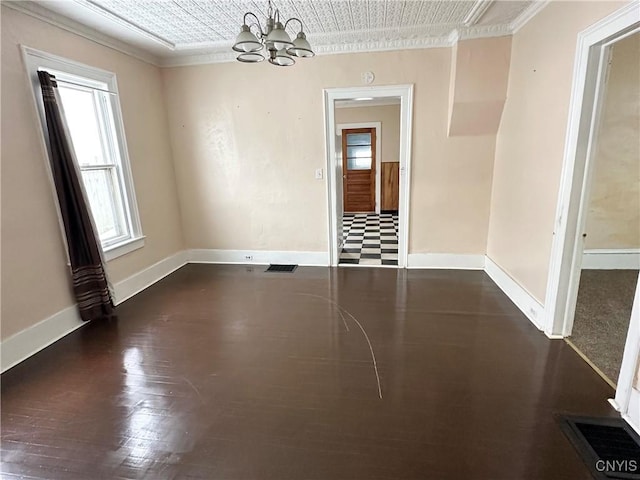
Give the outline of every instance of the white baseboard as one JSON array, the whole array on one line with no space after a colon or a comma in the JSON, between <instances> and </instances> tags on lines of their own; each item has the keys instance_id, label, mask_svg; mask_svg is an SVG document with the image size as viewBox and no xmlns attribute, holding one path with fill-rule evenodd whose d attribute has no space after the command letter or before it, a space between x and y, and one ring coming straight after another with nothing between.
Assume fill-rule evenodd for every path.
<instances>
[{"instance_id":1,"label":"white baseboard","mask_svg":"<svg viewBox=\"0 0 640 480\"><path fill-rule=\"evenodd\" d=\"M34 325L4 340L0 345L0 370L4 372L87 323L81 321L76 306L74 305L62 310ZM124 301L150 286L184 265L187 259L187 253L183 251L170 256L114 285L114 301L116 305Z\"/></svg>"},{"instance_id":2,"label":"white baseboard","mask_svg":"<svg viewBox=\"0 0 640 480\"><path fill-rule=\"evenodd\" d=\"M582 259L582 269L627 270L640 269L640 249L593 249L584 251Z\"/></svg>"},{"instance_id":3,"label":"white baseboard","mask_svg":"<svg viewBox=\"0 0 640 480\"><path fill-rule=\"evenodd\" d=\"M528 292L521 286L507 273L503 269L487 256L485 262L485 271L496 284L511 300L522 312L539 330L543 330L542 321L544 317L544 307Z\"/></svg>"},{"instance_id":4,"label":"white baseboard","mask_svg":"<svg viewBox=\"0 0 640 480\"><path fill-rule=\"evenodd\" d=\"M14 335L3 341L0 345L0 366L2 373L55 342L56 341L77 329L85 324L80 319L78 311L75 305L64 309L34 325Z\"/></svg>"},{"instance_id":5,"label":"white baseboard","mask_svg":"<svg viewBox=\"0 0 640 480\"><path fill-rule=\"evenodd\" d=\"M284 251L235 250L211 249L193 249L189 251L188 258L189 263L241 264L256 264L260 265L277 264L296 264L302 266L329 266L328 252Z\"/></svg>"},{"instance_id":6,"label":"white baseboard","mask_svg":"<svg viewBox=\"0 0 640 480\"><path fill-rule=\"evenodd\" d=\"M188 259L188 255L186 251L181 251L154 264L114 285L114 303L117 305L125 301L172 273L186 264Z\"/></svg>"},{"instance_id":7,"label":"white baseboard","mask_svg":"<svg viewBox=\"0 0 640 480\"><path fill-rule=\"evenodd\" d=\"M615 398L610 398L606 401L618 412L622 411L620 405L616 402Z\"/></svg>"},{"instance_id":8,"label":"white baseboard","mask_svg":"<svg viewBox=\"0 0 640 480\"><path fill-rule=\"evenodd\" d=\"M636 423L631 415L625 413L620 416L626 421L628 425L632 427L639 436L640 434L640 425Z\"/></svg>"},{"instance_id":9,"label":"white baseboard","mask_svg":"<svg viewBox=\"0 0 640 480\"><path fill-rule=\"evenodd\" d=\"M480 270L484 269L485 263L485 255L461 254L446 254L424 253L408 254L407 264L407 268L422 269L453 269Z\"/></svg>"}]
</instances>

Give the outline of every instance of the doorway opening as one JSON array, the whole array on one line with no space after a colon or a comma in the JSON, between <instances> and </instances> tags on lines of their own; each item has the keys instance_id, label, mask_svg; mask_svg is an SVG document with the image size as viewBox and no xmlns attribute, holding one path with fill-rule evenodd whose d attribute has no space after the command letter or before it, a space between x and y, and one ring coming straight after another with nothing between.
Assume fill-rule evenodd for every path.
<instances>
[{"instance_id":1,"label":"doorway opening","mask_svg":"<svg viewBox=\"0 0 640 480\"><path fill-rule=\"evenodd\" d=\"M336 89L325 89L325 129L327 144L327 171L330 266L375 266L396 268L406 266L408 237L409 164L411 143L411 120L412 86L385 86Z\"/></svg>"},{"instance_id":2,"label":"doorway opening","mask_svg":"<svg viewBox=\"0 0 640 480\"><path fill-rule=\"evenodd\" d=\"M336 134L341 140L343 210L342 215L343 245L339 252L338 265L398 266L399 175L400 98L384 98L375 100L343 100L335 102Z\"/></svg>"},{"instance_id":3,"label":"doorway opening","mask_svg":"<svg viewBox=\"0 0 640 480\"><path fill-rule=\"evenodd\" d=\"M587 229L587 221L597 155L599 151L598 138L605 108L605 95L609 65L613 46L640 31L640 18L635 2L624 7L579 34L578 40L561 181L552 246L545 306L546 314L545 333L552 338L566 338L572 334L578 301L578 294L583 266L589 267L585 247L590 236ZM638 277L635 272L630 275L636 279L630 317L627 331L623 333L624 347L616 385L615 399L609 400L633 428L640 432L640 333L640 286L637 281ZM638 132L636 128L634 135L636 144Z\"/></svg>"},{"instance_id":4,"label":"doorway opening","mask_svg":"<svg viewBox=\"0 0 640 480\"><path fill-rule=\"evenodd\" d=\"M589 195L585 203L586 221L583 236L583 250L575 315L569 340L574 348L584 355L599 374L614 388L619 377L640 265L640 124L640 33L635 33L611 45L603 82L602 112L594 141L594 150L590 175Z\"/></svg>"}]
</instances>

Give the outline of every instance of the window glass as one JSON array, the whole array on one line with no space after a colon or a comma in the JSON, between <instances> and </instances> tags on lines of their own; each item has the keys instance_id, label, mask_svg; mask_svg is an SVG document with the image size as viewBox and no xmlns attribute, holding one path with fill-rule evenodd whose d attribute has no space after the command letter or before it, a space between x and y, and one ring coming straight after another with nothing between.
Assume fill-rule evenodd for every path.
<instances>
[{"instance_id":1,"label":"window glass","mask_svg":"<svg viewBox=\"0 0 640 480\"><path fill-rule=\"evenodd\" d=\"M87 199L99 239L107 260L113 259L144 246L144 238L141 227L123 128L122 114L117 93L117 84L115 74L27 47L21 46L43 129L47 133L46 117L42 99L42 92L37 71L44 70L55 76L61 107L71 140Z\"/></svg>"},{"instance_id":2,"label":"window glass","mask_svg":"<svg viewBox=\"0 0 640 480\"><path fill-rule=\"evenodd\" d=\"M102 139L103 135L99 119L98 105L93 91L67 87L61 84L58 88L63 105L65 117L68 125L77 159L80 165L93 165L106 163L105 150Z\"/></svg>"},{"instance_id":3,"label":"window glass","mask_svg":"<svg viewBox=\"0 0 640 480\"><path fill-rule=\"evenodd\" d=\"M347 157L350 158L356 157L357 158L371 158L372 156L371 146L347 146Z\"/></svg>"},{"instance_id":4,"label":"window glass","mask_svg":"<svg viewBox=\"0 0 640 480\"><path fill-rule=\"evenodd\" d=\"M353 134L347 134L347 146L356 145L371 145L371 133L355 133Z\"/></svg>"},{"instance_id":5,"label":"window glass","mask_svg":"<svg viewBox=\"0 0 640 480\"><path fill-rule=\"evenodd\" d=\"M65 117L78 162L97 232L103 247L108 246L130 237L130 230L126 212L120 168L114 154L116 147L110 144L115 136L112 130L111 112L106 108L107 102L102 97L107 94L98 90L65 85L63 79L58 82L58 88L63 106Z\"/></svg>"},{"instance_id":6,"label":"window glass","mask_svg":"<svg viewBox=\"0 0 640 480\"><path fill-rule=\"evenodd\" d=\"M372 159L364 157L355 157L347 159L347 170L367 170L371 168Z\"/></svg>"},{"instance_id":7,"label":"window glass","mask_svg":"<svg viewBox=\"0 0 640 480\"><path fill-rule=\"evenodd\" d=\"M119 191L119 187L116 176L115 167L109 168L85 170L81 171L83 181L94 219L99 236L102 242L108 242L128 235L127 231L123 206L120 200L121 196Z\"/></svg>"}]
</instances>

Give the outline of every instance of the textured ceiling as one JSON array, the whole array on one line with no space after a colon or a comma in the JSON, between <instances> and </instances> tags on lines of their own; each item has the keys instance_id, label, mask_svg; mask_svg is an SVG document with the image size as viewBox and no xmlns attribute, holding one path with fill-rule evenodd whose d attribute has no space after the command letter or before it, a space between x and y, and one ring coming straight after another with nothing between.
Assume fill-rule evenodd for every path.
<instances>
[{"instance_id":1,"label":"textured ceiling","mask_svg":"<svg viewBox=\"0 0 640 480\"><path fill-rule=\"evenodd\" d=\"M435 27L462 25L474 5L474 1L460 1L440 2L383 0L367 1L363 0L304 1L281 0L273 5L278 6L282 18L298 17L302 20L310 38L315 34L357 32L374 34L379 31L393 29L395 34L413 27L423 34L427 34ZM124 0L93 0L79 3L92 3L109 11L178 46L230 41L237 35L245 12L252 11L262 18L266 17L267 2L253 1L202 1L190 0L150 2L135 2Z\"/></svg>"},{"instance_id":2,"label":"textured ceiling","mask_svg":"<svg viewBox=\"0 0 640 480\"><path fill-rule=\"evenodd\" d=\"M465 38L505 35L511 33L513 25L539 2L529 1L480 0L279 0L272 3L279 9L282 18L298 17L302 20L309 40L317 53L323 53L437 46L453 35ZM143 49L160 57L172 58L208 54L212 60L230 58L230 47L239 31L244 13L250 11L254 12L264 25L268 2L260 0L173 0L151 1L118 0L49 0L35 2L41 7ZM296 35L293 21L289 28L291 34Z\"/></svg>"}]
</instances>

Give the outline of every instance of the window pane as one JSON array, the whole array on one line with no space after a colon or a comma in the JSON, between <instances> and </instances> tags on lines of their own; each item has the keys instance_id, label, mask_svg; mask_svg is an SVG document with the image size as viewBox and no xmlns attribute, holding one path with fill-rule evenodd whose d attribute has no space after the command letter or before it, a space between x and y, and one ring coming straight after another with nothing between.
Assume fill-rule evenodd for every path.
<instances>
[{"instance_id":1,"label":"window pane","mask_svg":"<svg viewBox=\"0 0 640 480\"><path fill-rule=\"evenodd\" d=\"M347 146L356 145L371 145L371 133L359 133L357 134L347 134Z\"/></svg>"},{"instance_id":2,"label":"window pane","mask_svg":"<svg viewBox=\"0 0 640 480\"><path fill-rule=\"evenodd\" d=\"M354 157L361 158L368 158L372 157L372 153L371 146L347 146L347 157L350 158Z\"/></svg>"},{"instance_id":3,"label":"window pane","mask_svg":"<svg viewBox=\"0 0 640 480\"><path fill-rule=\"evenodd\" d=\"M124 236L128 236L123 208L119 191L115 167L108 167L103 169L83 170L82 175L90 206L99 237L103 245L111 240Z\"/></svg>"},{"instance_id":4,"label":"window pane","mask_svg":"<svg viewBox=\"0 0 640 480\"><path fill-rule=\"evenodd\" d=\"M347 170L362 170L371 169L372 159L363 157L356 157L352 158L347 158Z\"/></svg>"},{"instance_id":5,"label":"window pane","mask_svg":"<svg viewBox=\"0 0 640 480\"><path fill-rule=\"evenodd\" d=\"M80 165L93 165L109 163L105 158L100 125L98 119L98 112L93 92L60 86L59 90L67 122L78 161Z\"/></svg>"}]
</instances>

